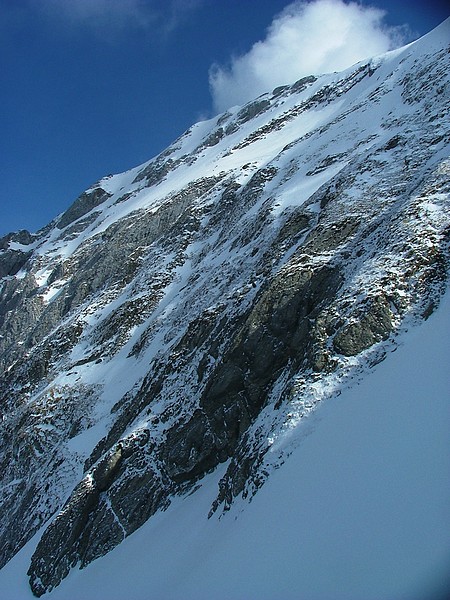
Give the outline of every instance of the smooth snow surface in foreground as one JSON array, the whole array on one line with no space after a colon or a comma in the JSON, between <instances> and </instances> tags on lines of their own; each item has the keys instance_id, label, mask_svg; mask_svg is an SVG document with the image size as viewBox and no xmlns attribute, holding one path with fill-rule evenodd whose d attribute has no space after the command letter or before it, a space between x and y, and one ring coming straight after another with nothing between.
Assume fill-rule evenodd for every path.
<instances>
[{"instance_id":1,"label":"smooth snow surface in foreground","mask_svg":"<svg viewBox=\"0 0 450 600\"><path fill-rule=\"evenodd\" d=\"M275 471L250 504L240 503L220 520L205 518L216 491L219 473L205 478L203 488L185 499L176 499L167 512L157 515L103 559L97 560L82 571L74 570L58 588L44 598L55 600L152 600L433 600L443 597L450 570L450 383L449 371L450 337L450 292L426 323L409 331L403 338L404 343L358 385L324 404L298 427L299 445L281 469ZM25 575L38 535L0 572L0 598L19 600L33 598Z\"/></svg>"}]
</instances>

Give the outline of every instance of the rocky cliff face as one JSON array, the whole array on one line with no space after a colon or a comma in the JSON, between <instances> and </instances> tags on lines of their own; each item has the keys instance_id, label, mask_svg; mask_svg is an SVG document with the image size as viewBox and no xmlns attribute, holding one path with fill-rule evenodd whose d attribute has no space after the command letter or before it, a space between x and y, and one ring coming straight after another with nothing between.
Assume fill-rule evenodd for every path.
<instances>
[{"instance_id":1,"label":"rocky cliff face","mask_svg":"<svg viewBox=\"0 0 450 600\"><path fill-rule=\"evenodd\" d=\"M111 550L157 511L167 509L174 495L194 493L204 474L227 462L210 517L226 510L237 496L250 497L290 451L286 435L322 400L333 395L395 345L396 332L429 315L438 303L448 277L450 220L449 21L417 43L337 74L303 79L209 121L196 124L158 157L132 171L104 179L83 194L65 213L36 235L20 232L0 239L1 501L0 558L1 567L48 521L29 568L31 589L38 596L58 585L74 565L84 566Z\"/></svg>"}]
</instances>

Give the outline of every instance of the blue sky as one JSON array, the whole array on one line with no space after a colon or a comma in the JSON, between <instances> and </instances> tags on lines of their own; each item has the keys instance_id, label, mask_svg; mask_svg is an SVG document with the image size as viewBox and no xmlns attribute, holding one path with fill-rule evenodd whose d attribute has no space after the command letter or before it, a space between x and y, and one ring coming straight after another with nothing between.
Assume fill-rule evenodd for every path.
<instances>
[{"instance_id":1,"label":"blue sky","mask_svg":"<svg viewBox=\"0 0 450 600\"><path fill-rule=\"evenodd\" d=\"M375 54L425 34L450 15L445 2L379 0L350 3L339 0L317 0L310 4L281 0L0 0L0 235L22 228L36 231L69 206L81 192L106 174L124 171L153 157L196 121L213 116L228 105L242 103L265 90L299 78L305 72L338 70L362 58L361 53ZM347 32L336 52L326 48L327 40L338 38L343 31ZM384 17L370 6L386 11Z\"/></svg>"}]
</instances>

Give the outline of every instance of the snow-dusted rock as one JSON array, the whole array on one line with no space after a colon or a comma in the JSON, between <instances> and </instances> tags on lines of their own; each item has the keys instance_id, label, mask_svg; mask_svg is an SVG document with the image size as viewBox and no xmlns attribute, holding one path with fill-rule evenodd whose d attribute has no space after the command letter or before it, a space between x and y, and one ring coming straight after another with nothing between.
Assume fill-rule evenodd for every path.
<instances>
[{"instance_id":1,"label":"snow-dusted rock","mask_svg":"<svg viewBox=\"0 0 450 600\"><path fill-rule=\"evenodd\" d=\"M306 78L214 119L195 125L157 158L127 173L107 177L82 195L67 212L19 249L12 236L4 241L1 252L27 252L19 271L3 274L0 291L1 420L1 497L0 564L5 564L47 520L51 519L31 560L29 575L36 596L56 587L76 563L84 566L112 549L158 511L166 509L175 495L193 493L205 474L227 462L210 515L228 509L237 495L251 496L289 453L288 446L268 460L268 450L314 409L316 403L334 393L367 365L379 362L394 343L397 330L432 313L446 285L449 270L450 190L449 55L445 40L450 21L416 43L337 74Z\"/></svg>"}]
</instances>

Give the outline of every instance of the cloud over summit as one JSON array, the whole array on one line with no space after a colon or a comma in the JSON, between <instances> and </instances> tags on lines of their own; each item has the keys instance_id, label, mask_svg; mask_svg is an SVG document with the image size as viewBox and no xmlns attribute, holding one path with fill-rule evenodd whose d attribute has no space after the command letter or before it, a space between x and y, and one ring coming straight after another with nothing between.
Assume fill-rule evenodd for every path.
<instances>
[{"instance_id":1,"label":"cloud over summit","mask_svg":"<svg viewBox=\"0 0 450 600\"><path fill-rule=\"evenodd\" d=\"M219 113L231 106L243 103L281 84L291 83L304 76L342 70L365 58L382 53L399 46L404 42L401 29L388 27L383 24L384 12L380 9L342 0L313 0L312 2L296 1L289 5L272 21L264 40L258 42L244 55L233 57L229 66L212 65L209 76L214 107Z\"/></svg>"}]
</instances>

